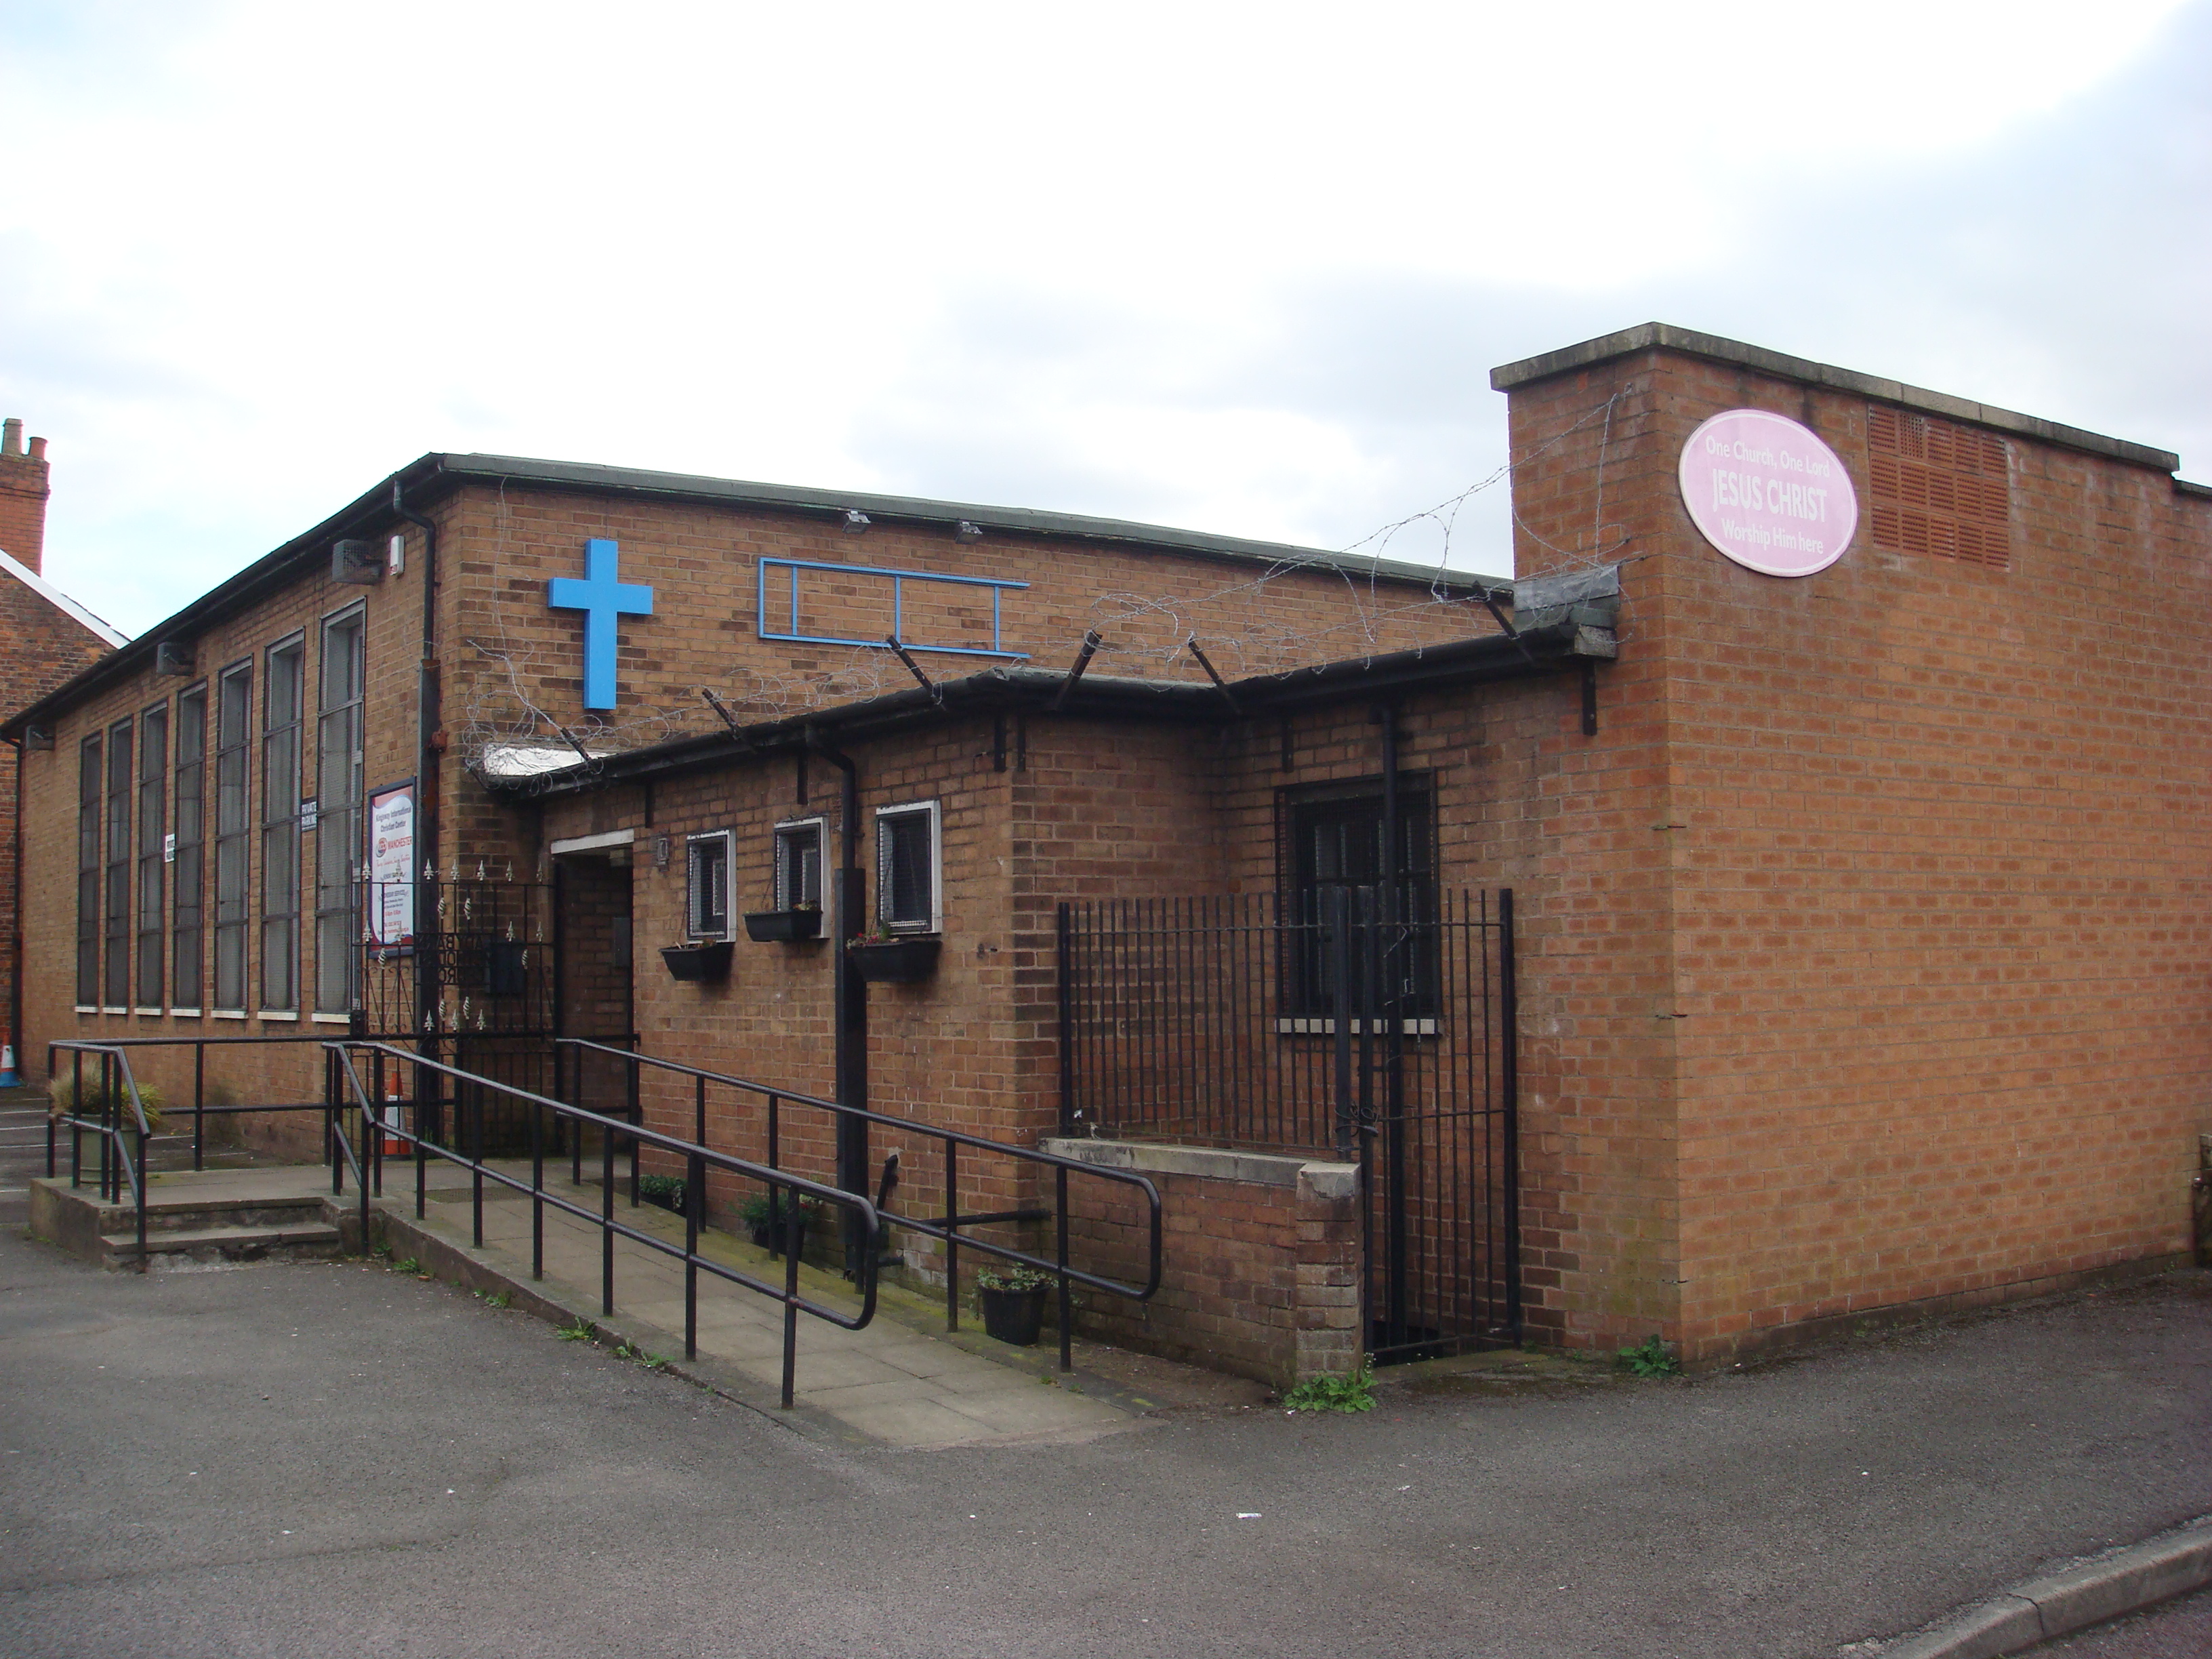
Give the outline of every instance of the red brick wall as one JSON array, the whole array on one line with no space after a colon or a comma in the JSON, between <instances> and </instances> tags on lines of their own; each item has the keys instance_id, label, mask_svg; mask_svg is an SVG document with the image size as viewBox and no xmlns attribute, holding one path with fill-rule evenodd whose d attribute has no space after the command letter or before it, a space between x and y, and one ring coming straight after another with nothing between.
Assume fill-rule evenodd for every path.
<instances>
[{"instance_id":1,"label":"red brick wall","mask_svg":"<svg viewBox=\"0 0 2212 1659\"><path fill-rule=\"evenodd\" d=\"M1813 427L1842 457L1868 507L1867 398L1668 352L1647 352L1522 387L1511 398L1522 574L1564 567L1588 538L1601 458L1607 525L1625 538L1623 659L1603 676L1601 730L1573 773L1609 772L1611 787L1577 802L1560 921L1596 975L1528 974L1559 1018L1554 1100L1532 1110L1531 1132L1563 1187L1551 1235L1572 1266L1557 1291L1567 1341L1607 1346L1659 1328L1695 1355L1717 1353L1781 1328L1896 1304L1988 1297L2183 1249L2192 1139L2205 1124L2206 781L2207 504L2147 467L2011 434L2010 570L1873 548L1866 529L1830 570L1797 581L1762 577L1723 560L1689 526L1674 482L1680 446L1705 416L1737 405L1770 409ZM1611 431L1589 418L1614 397Z\"/></svg>"},{"instance_id":2,"label":"red brick wall","mask_svg":"<svg viewBox=\"0 0 2212 1659\"><path fill-rule=\"evenodd\" d=\"M36 453L0 452L0 549L35 573L42 573L42 550L46 503L50 495L49 465L44 455L44 440L32 439Z\"/></svg>"}]
</instances>

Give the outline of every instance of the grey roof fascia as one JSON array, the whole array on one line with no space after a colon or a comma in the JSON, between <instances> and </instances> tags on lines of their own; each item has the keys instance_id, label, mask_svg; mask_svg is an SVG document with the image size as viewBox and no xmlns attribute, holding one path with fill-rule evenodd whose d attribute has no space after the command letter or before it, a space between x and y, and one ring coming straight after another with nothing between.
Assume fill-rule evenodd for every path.
<instances>
[{"instance_id":1,"label":"grey roof fascia","mask_svg":"<svg viewBox=\"0 0 2212 1659\"><path fill-rule=\"evenodd\" d=\"M2178 454L1957 397L1718 337L1654 321L1494 368L1490 375L1492 390L1506 392L1565 373L1646 350L1663 349L1895 404L2105 458L2173 473L2180 465Z\"/></svg>"},{"instance_id":2,"label":"grey roof fascia","mask_svg":"<svg viewBox=\"0 0 2212 1659\"><path fill-rule=\"evenodd\" d=\"M1076 717L1139 719L1166 723L1217 724L1314 703L1557 672L1581 660L1574 648L1579 629L1570 621L1511 635L1497 634L1231 682L1236 710L1211 684L1091 675L1077 684L1064 711ZM971 714L1039 711L1051 708L1066 683L1066 672L1009 665L937 684L933 694L916 686L824 710L676 739L552 771L479 782L496 795L526 799L578 793L617 783L692 771L754 755L780 754L815 744L833 733L841 738L871 738Z\"/></svg>"},{"instance_id":3,"label":"grey roof fascia","mask_svg":"<svg viewBox=\"0 0 2212 1659\"><path fill-rule=\"evenodd\" d=\"M1323 568L1343 574L1471 591L1510 587L1502 578L1315 549L1092 516L848 490L782 485L603 465L481 454L447 454L440 457L447 480L517 481L602 493L767 507L830 515L854 507L878 520L951 526L968 520L983 528L1172 550L1248 564Z\"/></svg>"}]
</instances>

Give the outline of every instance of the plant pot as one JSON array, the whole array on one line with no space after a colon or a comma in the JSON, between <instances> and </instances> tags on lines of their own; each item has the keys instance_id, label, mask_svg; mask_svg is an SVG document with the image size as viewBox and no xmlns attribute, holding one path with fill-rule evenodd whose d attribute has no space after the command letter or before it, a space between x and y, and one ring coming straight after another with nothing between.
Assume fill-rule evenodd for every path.
<instances>
[{"instance_id":1,"label":"plant pot","mask_svg":"<svg viewBox=\"0 0 2212 1659\"><path fill-rule=\"evenodd\" d=\"M911 983L927 980L935 971L942 948L942 939L935 935L919 935L884 941L848 943L847 949L849 959L863 980L869 982Z\"/></svg>"},{"instance_id":2,"label":"plant pot","mask_svg":"<svg viewBox=\"0 0 2212 1659\"><path fill-rule=\"evenodd\" d=\"M749 1224L750 1242L757 1248L769 1250L773 1259L780 1259L791 1225L787 1220L772 1228L767 1221ZM802 1216L797 1225L793 1255L804 1259L808 1221Z\"/></svg>"},{"instance_id":3,"label":"plant pot","mask_svg":"<svg viewBox=\"0 0 2212 1659\"><path fill-rule=\"evenodd\" d=\"M744 921L748 937L757 942L790 942L816 939L821 936L823 914L819 908L744 914Z\"/></svg>"},{"instance_id":4,"label":"plant pot","mask_svg":"<svg viewBox=\"0 0 2212 1659\"><path fill-rule=\"evenodd\" d=\"M987 1335L1012 1346L1032 1346L1038 1343L1048 1287L1028 1290L994 1290L978 1286L977 1296Z\"/></svg>"},{"instance_id":5,"label":"plant pot","mask_svg":"<svg viewBox=\"0 0 2212 1659\"><path fill-rule=\"evenodd\" d=\"M682 946L663 947L660 953L671 977L680 981L705 981L723 980L728 978L734 947L729 940Z\"/></svg>"}]
</instances>

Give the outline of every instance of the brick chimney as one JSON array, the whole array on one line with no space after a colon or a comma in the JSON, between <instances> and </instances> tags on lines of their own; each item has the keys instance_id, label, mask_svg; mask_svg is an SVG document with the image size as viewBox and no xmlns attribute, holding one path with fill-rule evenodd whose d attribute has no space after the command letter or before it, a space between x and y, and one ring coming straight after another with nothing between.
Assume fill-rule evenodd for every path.
<instances>
[{"instance_id":1,"label":"brick chimney","mask_svg":"<svg viewBox=\"0 0 2212 1659\"><path fill-rule=\"evenodd\" d=\"M40 573L46 503L50 493L46 438L32 437L25 452L21 419L10 417L0 423L0 548L34 572Z\"/></svg>"}]
</instances>

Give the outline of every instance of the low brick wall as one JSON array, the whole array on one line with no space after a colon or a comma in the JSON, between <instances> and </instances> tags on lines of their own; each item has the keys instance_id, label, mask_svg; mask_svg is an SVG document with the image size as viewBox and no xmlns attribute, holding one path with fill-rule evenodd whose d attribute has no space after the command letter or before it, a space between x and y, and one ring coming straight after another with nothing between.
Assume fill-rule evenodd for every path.
<instances>
[{"instance_id":1,"label":"low brick wall","mask_svg":"<svg viewBox=\"0 0 2212 1659\"><path fill-rule=\"evenodd\" d=\"M1285 1387L1306 1377L1350 1373L1359 1364L1363 1346L1358 1329L1361 1260L1357 1165L1185 1146L1059 1139L1041 1143L1043 1150L1095 1164L1146 1175L1163 1199L1164 1269L1162 1287L1148 1304L1091 1295L1077 1323L1083 1335ZM1143 1279L1143 1206L1112 1184L1079 1180L1071 1182L1072 1239L1079 1264L1132 1281Z\"/></svg>"}]
</instances>

